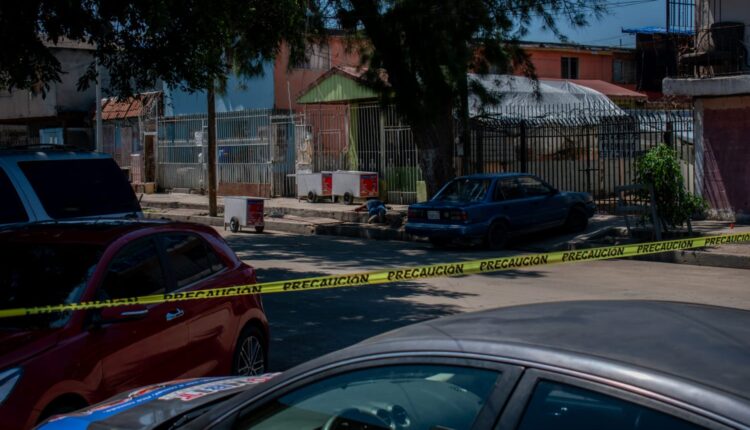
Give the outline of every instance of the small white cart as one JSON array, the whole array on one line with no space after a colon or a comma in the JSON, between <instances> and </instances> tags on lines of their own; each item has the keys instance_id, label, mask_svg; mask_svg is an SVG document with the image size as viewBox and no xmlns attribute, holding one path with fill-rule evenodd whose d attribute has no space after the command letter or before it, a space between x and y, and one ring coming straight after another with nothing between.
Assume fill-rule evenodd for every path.
<instances>
[{"instance_id":1,"label":"small white cart","mask_svg":"<svg viewBox=\"0 0 750 430\"><path fill-rule=\"evenodd\" d=\"M314 203L323 197L333 198L332 189L332 172L317 172L315 173L296 173L297 194L298 198L306 197L309 203Z\"/></svg>"},{"instance_id":2,"label":"small white cart","mask_svg":"<svg viewBox=\"0 0 750 430\"><path fill-rule=\"evenodd\" d=\"M363 199L379 197L378 178L378 172L350 171L335 171L332 175L333 188L332 191L334 197L341 197L343 203L348 205L353 203L355 199Z\"/></svg>"},{"instance_id":3,"label":"small white cart","mask_svg":"<svg viewBox=\"0 0 750 430\"><path fill-rule=\"evenodd\" d=\"M223 197L224 201L224 225L225 231L228 225L231 231L235 233L239 231L244 227L253 227L257 233L262 233L264 229L264 199L256 197L234 196Z\"/></svg>"}]
</instances>

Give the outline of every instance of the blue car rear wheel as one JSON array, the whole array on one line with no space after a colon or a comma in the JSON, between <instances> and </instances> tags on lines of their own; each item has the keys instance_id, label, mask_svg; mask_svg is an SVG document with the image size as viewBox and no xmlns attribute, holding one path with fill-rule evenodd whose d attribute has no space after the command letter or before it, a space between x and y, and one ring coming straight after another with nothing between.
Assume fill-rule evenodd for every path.
<instances>
[{"instance_id":1,"label":"blue car rear wheel","mask_svg":"<svg viewBox=\"0 0 750 430\"><path fill-rule=\"evenodd\" d=\"M566 220L565 227L569 232L577 233L585 231L588 224L588 217L584 210L577 207L573 207L570 211Z\"/></svg>"},{"instance_id":2,"label":"blue car rear wheel","mask_svg":"<svg viewBox=\"0 0 750 430\"><path fill-rule=\"evenodd\" d=\"M499 250L504 248L507 243L508 235L508 230L506 225L502 222L494 222L490 227L487 234L485 241L487 247L493 250Z\"/></svg>"}]
</instances>

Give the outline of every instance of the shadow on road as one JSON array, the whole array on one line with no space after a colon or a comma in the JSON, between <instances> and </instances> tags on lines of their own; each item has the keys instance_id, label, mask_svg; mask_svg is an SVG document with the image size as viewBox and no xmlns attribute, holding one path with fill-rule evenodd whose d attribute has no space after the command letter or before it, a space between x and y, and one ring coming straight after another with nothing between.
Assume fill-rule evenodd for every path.
<instances>
[{"instance_id":1,"label":"shadow on road","mask_svg":"<svg viewBox=\"0 0 750 430\"><path fill-rule=\"evenodd\" d=\"M270 294L263 297L264 306L271 326L270 362L272 371L280 371L322 355L348 346L375 335L409 324L461 312L459 307L447 305L425 304L406 299L410 297L430 295L453 299L458 299L472 294L452 292L417 283L392 283L394 284L299 292L288 294ZM263 269L260 281L322 276L326 274L321 272L295 272L282 268Z\"/></svg>"},{"instance_id":2,"label":"shadow on road","mask_svg":"<svg viewBox=\"0 0 750 430\"><path fill-rule=\"evenodd\" d=\"M375 335L417 322L454 314L464 311L459 305L438 304L434 301L447 302L473 296L478 294L451 291L431 285L427 282L410 282L290 293L270 294L262 297L271 328L270 362L272 371L281 371L324 354L343 348ZM327 275L323 272L297 272L280 267L260 270L259 282ZM541 276L532 271L510 271L503 274L508 280L520 276Z\"/></svg>"},{"instance_id":3,"label":"shadow on road","mask_svg":"<svg viewBox=\"0 0 750 430\"><path fill-rule=\"evenodd\" d=\"M466 311L461 305L462 300L480 294L452 291L449 283L424 280L419 282L397 282L392 284L265 295L263 301L271 327L270 366L272 371L280 371L322 355L348 346L375 335L410 324ZM226 240L241 259L257 267L258 282L266 282L322 276L338 273L350 273L402 267L471 260L517 254L515 251L489 251L479 248L434 249L428 244L405 242L373 241L329 236L305 236L269 233L260 235L250 234L227 235ZM538 278L545 275L534 270L511 270L487 275L500 281L526 277Z\"/></svg>"}]
</instances>

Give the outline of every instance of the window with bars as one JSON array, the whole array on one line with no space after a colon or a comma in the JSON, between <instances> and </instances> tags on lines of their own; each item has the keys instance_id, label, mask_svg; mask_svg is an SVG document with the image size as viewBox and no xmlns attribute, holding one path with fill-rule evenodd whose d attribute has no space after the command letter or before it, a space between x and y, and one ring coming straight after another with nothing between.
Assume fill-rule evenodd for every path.
<instances>
[{"instance_id":1,"label":"window with bars","mask_svg":"<svg viewBox=\"0 0 750 430\"><path fill-rule=\"evenodd\" d=\"M561 57L561 77L564 79L579 79L579 59L576 57Z\"/></svg>"}]
</instances>

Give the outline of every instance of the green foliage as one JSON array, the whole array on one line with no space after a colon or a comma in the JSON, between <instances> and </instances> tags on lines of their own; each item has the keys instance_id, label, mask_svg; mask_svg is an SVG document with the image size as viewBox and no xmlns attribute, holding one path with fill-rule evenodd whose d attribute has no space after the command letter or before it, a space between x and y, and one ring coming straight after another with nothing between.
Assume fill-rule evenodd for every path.
<instances>
[{"instance_id":1,"label":"green foliage","mask_svg":"<svg viewBox=\"0 0 750 430\"><path fill-rule=\"evenodd\" d=\"M685 190L683 177L677 153L667 145L661 144L650 150L637 161L636 168L636 181L645 184L653 184L657 206L658 215L666 225L673 227L682 225L696 214L701 213L709 207L703 198L689 193Z\"/></svg>"},{"instance_id":2,"label":"green foliage","mask_svg":"<svg viewBox=\"0 0 750 430\"><path fill-rule=\"evenodd\" d=\"M95 49L95 57L110 76L111 90L117 95L126 96L145 89L152 89L159 81L188 91L203 90L217 82L220 89L229 73L234 72L241 76L254 76L262 73L264 62L277 56L282 39L288 42L297 58L304 49L304 28L313 26L305 0L127 0L123 1L91 0L69 1L26 0L0 3L0 89L48 89L51 82L60 81L62 67L50 49L51 44L67 40L84 43ZM80 90L86 88L96 80L97 72L93 59L78 82Z\"/></svg>"},{"instance_id":3,"label":"green foliage","mask_svg":"<svg viewBox=\"0 0 750 430\"><path fill-rule=\"evenodd\" d=\"M350 33L365 36L369 43L360 45L361 58L369 70L364 78L380 92L382 103L394 103L399 113L410 124L419 153L419 163L431 195L447 180L454 176L454 112L459 111L464 121L468 115L466 103L468 91L467 72L487 73L491 70L519 70L529 76L534 76L534 69L529 57L520 47L518 41L524 37L532 23L542 22L545 27L564 40L557 25L570 24L574 27L585 25L588 18L603 13L603 0L320 0L322 13L331 12L330 19L336 20L341 28ZM489 94L479 93L487 99Z\"/></svg>"}]
</instances>

